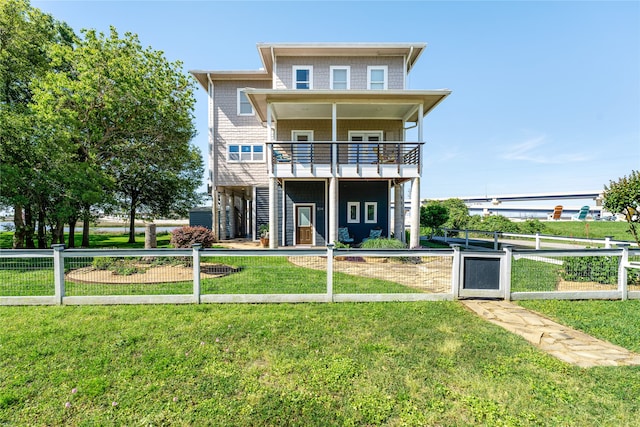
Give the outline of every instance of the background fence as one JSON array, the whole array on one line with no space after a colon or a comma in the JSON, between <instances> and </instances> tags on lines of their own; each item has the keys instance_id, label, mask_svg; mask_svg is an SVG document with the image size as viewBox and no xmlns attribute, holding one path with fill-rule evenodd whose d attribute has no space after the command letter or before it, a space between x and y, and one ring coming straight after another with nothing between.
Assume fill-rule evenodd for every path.
<instances>
[{"instance_id":1,"label":"background fence","mask_svg":"<svg viewBox=\"0 0 640 427\"><path fill-rule=\"evenodd\" d=\"M64 249L61 245L49 250L0 250L0 305L46 304L99 304L271 302L392 301L449 300L459 298L461 286L461 259L479 254L485 257L497 256L510 262L501 263L500 295L507 299L566 298L577 299L598 298L617 299L640 298L640 250L630 248L567 250L528 250L507 248L503 251L486 250L479 252L460 248L423 250L336 250L332 249L284 250L190 249L107 250Z\"/></svg>"}]
</instances>

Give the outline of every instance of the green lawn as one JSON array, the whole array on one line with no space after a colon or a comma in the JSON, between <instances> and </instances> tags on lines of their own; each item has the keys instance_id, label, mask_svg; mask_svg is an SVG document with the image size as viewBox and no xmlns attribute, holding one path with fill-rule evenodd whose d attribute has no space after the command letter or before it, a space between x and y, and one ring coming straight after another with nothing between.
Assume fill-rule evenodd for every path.
<instances>
[{"instance_id":1,"label":"green lawn","mask_svg":"<svg viewBox=\"0 0 640 427\"><path fill-rule=\"evenodd\" d=\"M548 235L589 238L598 239L603 239L607 236L613 236L613 240L633 241L633 237L629 231L628 223L623 221L546 221L543 223L545 228L542 234Z\"/></svg>"},{"instance_id":2,"label":"green lawn","mask_svg":"<svg viewBox=\"0 0 640 427\"><path fill-rule=\"evenodd\" d=\"M135 237L136 244L128 243L128 233L114 233L92 232L89 237L90 248L144 248L145 237L144 233L137 233ZM12 247L13 232L5 232L0 232L0 249L8 249ZM166 247L170 247L170 243L171 234L162 232L157 234L157 247L161 248ZM77 248L79 248L81 243L81 234L76 233L74 241Z\"/></svg>"},{"instance_id":3,"label":"green lawn","mask_svg":"<svg viewBox=\"0 0 640 427\"><path fill-rule=\"evenodd\" d=\"M426 425L589 426L632 426L640 419L640 380L640 367L579 369L565 364L535 349L518 337L473 315L454 302L418 303L229 305L73 307L0 307L0 425L221 425L230 426L297 425L301 426L364 425L422 426ZM628 313L636 313L629 324L638 324L638 304L624 309L628 302L614 302L585 310L585 317L594 315L620 325ZM639 328L616 329L612 328L631 342L640 343ZM576 312L585 306L578 302Z\"/></svg>"}]
</instances>

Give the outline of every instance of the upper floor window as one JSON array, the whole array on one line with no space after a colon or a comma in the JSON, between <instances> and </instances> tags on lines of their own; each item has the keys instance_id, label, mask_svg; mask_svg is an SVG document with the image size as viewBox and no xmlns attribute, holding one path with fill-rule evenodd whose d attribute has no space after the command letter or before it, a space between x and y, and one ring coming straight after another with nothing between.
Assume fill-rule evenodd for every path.
<instances>
[{"instance_id":1,"label":"upper floor window","mask_svg":"<svg viewBox=\"0 0 640 427\"><path fill-rule=\"evenodd\" d=\"M260 162L264 161L264 148L262 144L229 144L228 147L228 154L227 158L229 162Z\"/></svg>"},{"instance_id":2,"label":"upper floor window","mask_svg":"<svg viewBox=\"0 0 640 427\"><path fill-rule=\"evenodd\" d=\"M293 69L294 89L313 89L313 66L294 66Z\"/></svg>"},{"instance_id":3,"label":"upper floor window","mask_svg":"<svg viewBox=\"0 0 640 427\"><path fill-rule=\"evenodd\" d=\"M246 115L244 116L254 115L253 108L244 90L239 88L237 91L237 114L240 115Z\"/></svg>"},{"instance_id":4,"label":"upper floor window","mask_svg":"<svg viewBox=\"0 0 640 427\"><path fill-rule=\"evenodd\" d=\"M386 90L388 86L387 84L388 66L367 66L367 85L368 89L373 90Z\"/></svg>"},{"instance_id":5,"label":"upper floor window","mask_svg":"<svg viewBox=\"0 0 640 427\"><path fill-rule=\"evenodd\" d=\"M336 90L346 90L350 89L350 67L346 66L330 66L330 85L331 89Z\"/></svg>"}]
</instances>

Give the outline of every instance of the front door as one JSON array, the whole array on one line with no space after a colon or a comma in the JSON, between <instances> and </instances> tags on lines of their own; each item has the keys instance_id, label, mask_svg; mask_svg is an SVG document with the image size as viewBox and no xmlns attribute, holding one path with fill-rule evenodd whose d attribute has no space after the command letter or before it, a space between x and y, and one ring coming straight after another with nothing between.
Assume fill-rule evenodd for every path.
<instances>
[{"instance_id":1,"label":"front door","mask_svg":"<svg viewBox=\"0 0 640 427\"><path fill-rule=\"evenodd\" d=\"M296 240L295 244L304 245L313 245L313 205L296 205Z\"/></svg>"}]
</instances>

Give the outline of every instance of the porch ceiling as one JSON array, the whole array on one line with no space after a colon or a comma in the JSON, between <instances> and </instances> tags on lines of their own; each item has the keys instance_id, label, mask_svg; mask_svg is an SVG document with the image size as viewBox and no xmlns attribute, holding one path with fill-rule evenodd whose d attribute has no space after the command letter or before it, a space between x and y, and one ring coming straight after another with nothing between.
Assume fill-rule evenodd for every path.
<instances>
[{"instance_id":1,"label":"porch ceiling","mask_svg":"<svg viewBox=\"0 0 640 427\"><path fill-rule=\"evenodd\" d=\"M255 89L247 88L246 93L261 120L265 122L267 118L267 104L272 103L274 120L293 119L332 119L332 104L337 103L337 119L397 119L414 122L418 119L418 106L422 104L425 115L452 92L446 89L425 91L375 91L371 90L363 91L295 90L275 90Z\"/></svg>"}]
</instances>

